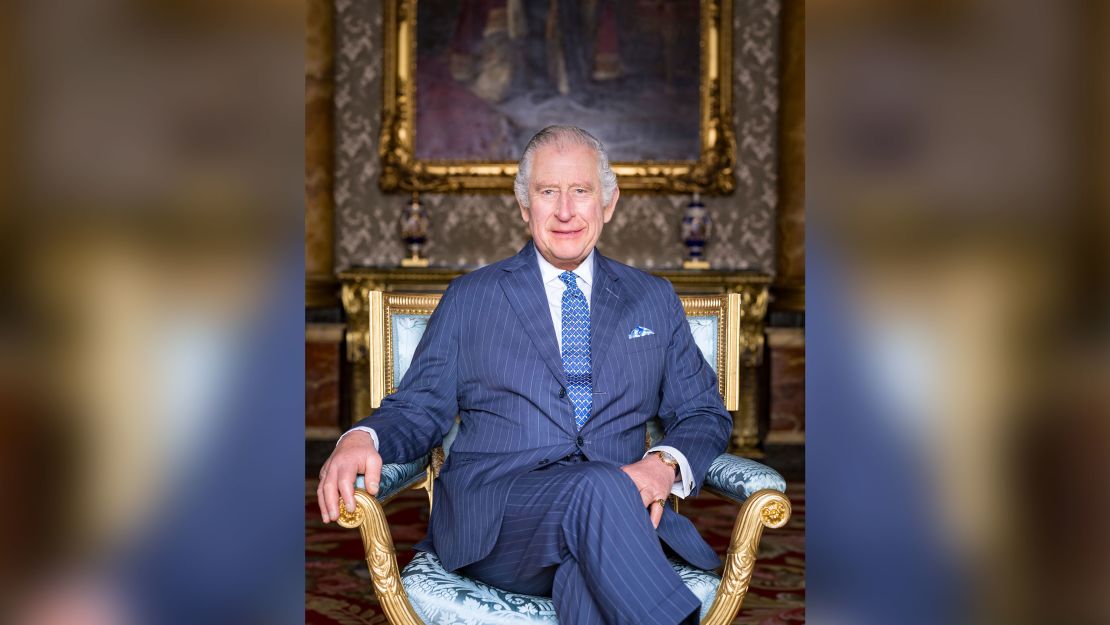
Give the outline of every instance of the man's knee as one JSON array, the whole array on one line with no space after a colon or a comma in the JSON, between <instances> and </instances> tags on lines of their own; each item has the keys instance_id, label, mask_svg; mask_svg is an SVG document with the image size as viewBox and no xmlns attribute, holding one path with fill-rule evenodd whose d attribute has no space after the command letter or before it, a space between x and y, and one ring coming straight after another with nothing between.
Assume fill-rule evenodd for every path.
<instances>
[{"instance_id":1,"label":"man's knee","mask_svg":"<svg viewBox=\"0 0 1110 625\"><path fill-rule=\"evenodd\" d=\"M631 502L635 504L640 503L634 482L620 467L614 464L599 462L587 462L577 466L573 483L575 498L589 501L594 504L624 506Z\"/></svg>"},{"instance_id":2,"label":"man's knee","mask_svg":"<svg viewBox=\"0 0 1110 625\"><path fill-rule=\"evenodd\" d=\"M634 483L617 465L598 462L589 462L578 465L565 476L569 479L565 503L561 510L562 526L565 543L571 556L579 559L582 546L579 540L587 537L591 540L605 533L601 528L624 526L618 519L634 519L639 513L647 524L647 518Z\"/></svg>"}]
</instances>

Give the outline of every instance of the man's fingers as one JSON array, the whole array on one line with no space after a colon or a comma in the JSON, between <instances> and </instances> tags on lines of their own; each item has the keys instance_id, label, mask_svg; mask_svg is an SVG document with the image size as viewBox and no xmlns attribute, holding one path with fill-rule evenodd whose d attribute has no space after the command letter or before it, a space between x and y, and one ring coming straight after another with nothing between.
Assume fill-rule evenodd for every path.
<instances>
[{"instance_id":1,"label":"man's fingers","mask_svg":"<svg viewBox=\"0 0 1110 625\"><path fill-rule=\"evenodd\" d=\"M329 518L326 507L323 493L324 485L322 481L318 484L317 493L317 498L322 520L325 524L329 522Z\"/></svg>"},{"instance_id":2,"label":"man's fingers","mask_svg":"<svg viewBox=\"0 0 1110 625\"><path fill-rule=\"evenodd\" d=\"M650 519L654 528L658 528L663 514L663 506L656 501L652 503L650 510Z\"/></svg>"},{"instance_id":3,"label":"man's fingers","mask_svg":"<svg viewBox=\"0 0 1110 625\"><path fill-rule=\"evenodd\" d=\"M357 476L353 469L348 469L345 467L337 472L338 488L339 493L342 498L346 510L351 511L355 509L354 491L355 483Z\"/></svg>"},{"instance_id":4,"label":"man's fingers","mask_svg":"<svg viewBox=\"0 0 1110 625\"><path fill-rule=\"evenodd\" d=\"M364 486L366 491L370 494L376 496L379 492L382 466L380 456L376 452L368 454L364 461L365 470L363 475L364 477Z\"/></svg>"},{"instance_id":5,"label":"man's fingers","mask_svg":"<svg viewBox=\"0 0 1110 625\"><path fill-rule=\"evenodd\" d=\"M319 474L319 480L317 490L317 498L322 520L325 524L329 522L329 516L326 507L326 503L324 495L324 485L330 462L330 457L323 465Z\"/></svg>"},{"instance_id":6,"label":"man's fingers","mask_svg":"<svg viewBox=\"0 0 1110 625\"><path fill-rule=\"evenodd\" d=\"M329 476L321 484L321 494L323 501L328 522L338 520L338 493L336 483L334 476Z\"/></svg>"},{"instance_id":7,"label":"man's fingers","mask_svg":"<svg viewBox=\"0 0 1110 625\"><path fill-rule=\"evenodd\" d=\"M329 515L332 520L339 520L339 505L340 497L343 493L343 487L344 483L348 484L348 488L353 490L354 470L348 463L336 462L329 467L329 471L324 482L324 491L325 501Z\"/></svg>"}]
</instances>

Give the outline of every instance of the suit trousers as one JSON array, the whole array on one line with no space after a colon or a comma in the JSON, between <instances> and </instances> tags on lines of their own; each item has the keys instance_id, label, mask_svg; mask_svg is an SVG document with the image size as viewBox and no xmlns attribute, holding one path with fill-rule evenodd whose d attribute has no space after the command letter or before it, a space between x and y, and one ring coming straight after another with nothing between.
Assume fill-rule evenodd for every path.
<instances>
[{"instance_id":1,"label":"suit trousers","mask_svg":"<svg viewBox=\"0 0 1110 625\"><path fill-rule=\"evenodd\" d=\"M553 597L561 625L627 625L695 623L700 604L669 564L633 481L614 463L588 461L577 454L515 479L495 545L486 557L461 569L463 574L512 592Z\"/></svg>"}]
</instances>

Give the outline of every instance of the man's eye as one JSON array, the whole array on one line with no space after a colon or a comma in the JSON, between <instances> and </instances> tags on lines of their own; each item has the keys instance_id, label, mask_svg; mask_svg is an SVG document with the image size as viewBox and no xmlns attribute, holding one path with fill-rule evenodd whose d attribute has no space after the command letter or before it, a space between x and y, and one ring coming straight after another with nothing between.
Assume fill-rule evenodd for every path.
<instances>
[{"instance_id":1,"label":"man's eye","mask_svg":"<svg viewBox=\"0 0 1110 625\"><path fill-rule=\"evenodd\" d=\"M575 189L575 192L580 195L583 195L587 193L587 190L583 188L579 188Z\"/></svg>"},{"instance_id":2,"label":"man's eye","mask_svg":"<svg viewBox=\"0 0 1110 625\"><path fill-rule=\"evenodd\" d=\"M542 195L550 196L554 194L554 190L550 189L545 189L540 191Z\"/></svg>"}]
</instances>

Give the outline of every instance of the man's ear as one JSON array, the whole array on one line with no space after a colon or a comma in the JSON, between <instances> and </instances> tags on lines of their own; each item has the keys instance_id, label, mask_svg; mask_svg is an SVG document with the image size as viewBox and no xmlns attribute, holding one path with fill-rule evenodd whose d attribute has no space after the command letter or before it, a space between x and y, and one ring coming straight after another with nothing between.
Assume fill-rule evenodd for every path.
<instances>
[{"instance_id":1,"label":"man's ear","mask_svg":"<svg viewBox=\"0 0 1110 625\"><path fill-rule=\"evenodd\" d=\"M604 223L609 223L613 215L620 193L619 188L615 188L612 197L608 205L604 207L603 212Z\"/></svg>"},{"instance_id":2,"label":"man's ear","mask_svg":"<svg viewBox=\"0 0 1110 625\"><path fill-rule=\"evenodd\" d=\"M527 208L518 200L517 202L520 210L522 218L525 223L529 223L530 219L529 209Z\"/></svg>"}]
</instances>

